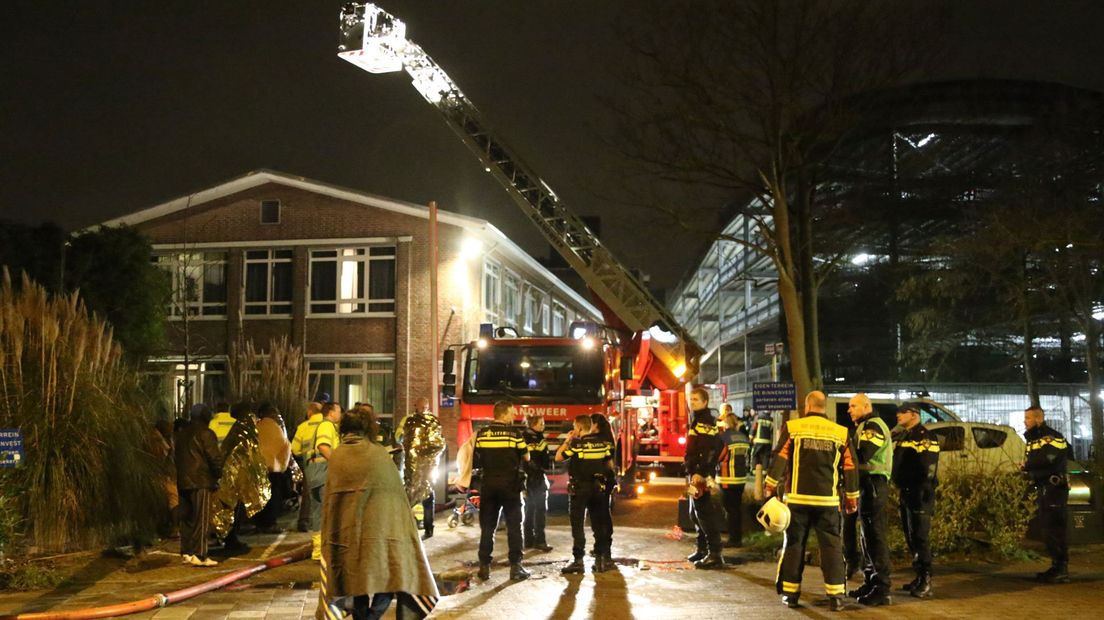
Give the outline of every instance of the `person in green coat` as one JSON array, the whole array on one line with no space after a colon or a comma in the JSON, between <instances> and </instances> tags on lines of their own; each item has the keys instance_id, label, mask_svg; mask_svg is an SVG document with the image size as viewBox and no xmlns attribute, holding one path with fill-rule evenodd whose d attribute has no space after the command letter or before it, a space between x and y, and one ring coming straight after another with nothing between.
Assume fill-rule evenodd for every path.
<instances>
[{"instance_id":1,"label":"person in green coat","mask_svg":"<svg viewBox=\"0 0 1104 620\"><path fill-rule=\"evenodd\" d=\"M439 593L409 508L406 492L388 448L375 441L380 431L371 405L361 405L344 414L340 422L341 444L331 454L322 502L321 588L316 618L328 620L342 618L348 609L356 620L381 618L394 599L398 598L397 619L424 618L435 606Z\"/></svg>"}]
</instances>

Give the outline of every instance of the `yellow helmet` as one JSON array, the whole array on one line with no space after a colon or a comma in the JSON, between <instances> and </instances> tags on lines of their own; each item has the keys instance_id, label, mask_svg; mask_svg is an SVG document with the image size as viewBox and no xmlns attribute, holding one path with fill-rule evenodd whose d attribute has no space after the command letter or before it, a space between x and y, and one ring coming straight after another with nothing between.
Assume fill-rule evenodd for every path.
<instances>
[{"instance_id":1,"label":"yellow helmet","mask_svg":"<svg viewBox=\"0 0 1104 620\"><path fill-rule=\"evenodd\" d=\"M773 497L763 505L758 512L756 517L758 521L768 532L777 534L785 532L791 520L791 512L787 505L781 501L777 497Z\"/></svg>"}]
</instances>

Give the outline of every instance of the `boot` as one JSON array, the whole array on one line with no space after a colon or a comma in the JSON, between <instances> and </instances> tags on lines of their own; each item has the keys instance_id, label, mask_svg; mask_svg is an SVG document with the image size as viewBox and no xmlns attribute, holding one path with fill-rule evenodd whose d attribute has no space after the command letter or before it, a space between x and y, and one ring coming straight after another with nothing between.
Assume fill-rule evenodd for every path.
<instances>
[{"instance_id":1,"label":"boot","mask_svg":"<svg viewBox=\"0 0 1104 620\"><path fill-rule=\"evenodd\" d=\"M592 571L595 573L600 573L612 570L616 570L616 565L609 555L600 555L595 562Z\"/></svg>"},{"instance_id":2,"label":"boot","mask_svg":"<svg viewBox=\"0 0 1104 620\"><path fill-rule=\"evenodd\" d=\"M857 601L864 606L877 606L888 605L893 602L888 589L875 586L862 596L857 597Z\"/></svg>"},{"instance_id":3,"label":"boot","mask_svg":"<svg viewBox=\"0 0 1104 620\"><path fill-rule=\"evenodd\" d=\"M800 607L799 598L799 593L793 594L787 594L782 596L782 602L790 608L796 608Z\"/></svg>"},{"instance_id":4,"label":"boot","mask_svg":"<svg viewBox=\"0 0 1104 620\"><path fill-rule=\"evenodd\" d=\"M570 563L561 568L561 574L583 574L585 571L585 566L582 558L577 557Z\"/></svg>"},{"instance_id":5,"label":"boot","mask_svg":"<svg viewBox=\"0 0 1104 620\"><path fill-rule=\"evenodd\" d=\"M900 587L900 591L905 592L911 592L917 586L920 581L919 573L913 580L905 584Z\"/></svg>"},{"instance_id":6,"label":"boot","mask_svg":"<svg viewBox=\"0 0 1104 620\"><path fill-rule=\"evenodd\" d=\"M848 596L859 599L871 593L876 587L873 582L865 582L863 585L848 592Z\"/></svg>"},{"instance_id":7,"label":"boot","mask_svg":"<svg viewBox=\"0 0 1104 620\"><path fill-rule=\"evenodd\" d=\"M700 561L706 558L708 554L704 548L698 548L695 552L687 557L687 561L691 563L695 563Z\"/></svg>"},{"instance_id":8,"label":"boot","mask_svg":"<svg viewBox=\"0 0 1104 620\"><path fill-rule=\"evenodd\" d=\"M477 572L477 576L480 580L485 581L489 579L490 575L490 563L481 563Z\"/></svg>"},{"instance_id":9,"label":"boot","mask_svg":"<svg viewBox=\"0 0 1104 620\"><path fill-rule=\"evenodd\" d=\"M931 583L931 574L928 572L924 572L920 576L916 585L910 592L911 596L923 599L930 598L933 594Z\"/></svg>"},{"instance_id":10,"label":"boot","mask_svg":"<svg viewBox=\"0 0 1104 620\"><path fill-rule=\"evenodd\" d=\"M1067 565L1063 564L1055 564L1049 569L1036 578L1040 581L1049 584L1053 584L1070 583Z\"/></svg>"},{"instance_id":11,"label":"boot","mask_svg":"<svg viewBox=\"0 0 1104 620\"><path fill-rule=\"evenodd\" d=\"M321 536L320 532L315 532L311 534L312 549L311 560L316 561L320 561L322 558L322 549Z\"/></svg>"},{"instance_id":12,"label":"boot","mask_svg":"<svg viewBox=\"0 0 1104 620\"><path fill-rule=\"evenodd\" d=\"M510 574L510 579L513 581L522 581L527 579L532 575L519 563L515 563L511 565Z\"/></svg>"},{"instance_id":13,"label":"boot","mask_svg":"<svg viewBox=\"0 0 1104 620\"><path fill-rule=\"evenodd\" d=\"M842 596L828 596L829 604L829 610L832 612L836 612L840 611L844 609L846 605Z\"/></svg>"},{"instance_id":14,"label":"boot","mask_svg":"<svg viewBox=\"0 0 1104 620\"><path fill-rule=\"evenodd\" d=\"M695 569L707 570L718 569L722 569L725 565L722 556L718 554L710 554L701 560L694 563Z\"/></svg>"},{"instance_id":15,"label":"boot","mask_svg":"<svg viewBox=\"0 0 1104 620\"><path fill-rule=\"evenodd\" d=\"M539 551L544 552L549 552L553 550L553 547L547 544L542 542L534 545L533 548Z\"/></svg>"}]
</instances>

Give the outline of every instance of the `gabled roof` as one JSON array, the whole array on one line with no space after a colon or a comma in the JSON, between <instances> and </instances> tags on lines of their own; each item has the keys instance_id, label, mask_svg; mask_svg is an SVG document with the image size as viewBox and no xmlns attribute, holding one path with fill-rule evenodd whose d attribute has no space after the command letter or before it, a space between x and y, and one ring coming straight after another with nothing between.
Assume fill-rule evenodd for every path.
<instances>
[{"instance_id":1,"label":"gabled roof","mask_svg":"<svg viewBox=\"0 0 1104 620\"><path fill-rule=\"evenodd\" d=\"M270 183L286 186L359 204L428 220L429 214L428 207L266 169L259 169L212 187L170 200L158 205L104 222L95 227L133 226ZM459 227L485 238L489 245L554 283L561 293L571 299L596 317L602 316L598 309L557 277L492 224L485 220L438 209L437 216L438 222Z\"/></svg>"}]
</instances>

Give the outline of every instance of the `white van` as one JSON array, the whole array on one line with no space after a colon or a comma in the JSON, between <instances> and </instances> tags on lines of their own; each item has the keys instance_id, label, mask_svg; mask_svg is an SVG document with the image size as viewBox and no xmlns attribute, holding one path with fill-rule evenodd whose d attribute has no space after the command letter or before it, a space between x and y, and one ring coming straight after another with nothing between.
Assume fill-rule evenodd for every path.
<instances>
[{"instance_id":1,"label":"white van","mask_svg":"<svg viewBox=\"0 0 1104 620\"><path fill-rule=\"evenodd\" d=\"M894 399L871 397L874 410L892 430L896 425L896 412L899 405L905 402L915 403L921 410L921 423L940 438L940 452L939 467L941 471L962 470L969 468L984 470L1018 470L1025 457L1025 441L1011 426L962 421L956 413L939 403L927 398ZM852 394L829 396L826 411L831 419L834 414L836 422L850 429L854 427L848 412L848 404Z\"/></svg>"}]
</instances>

